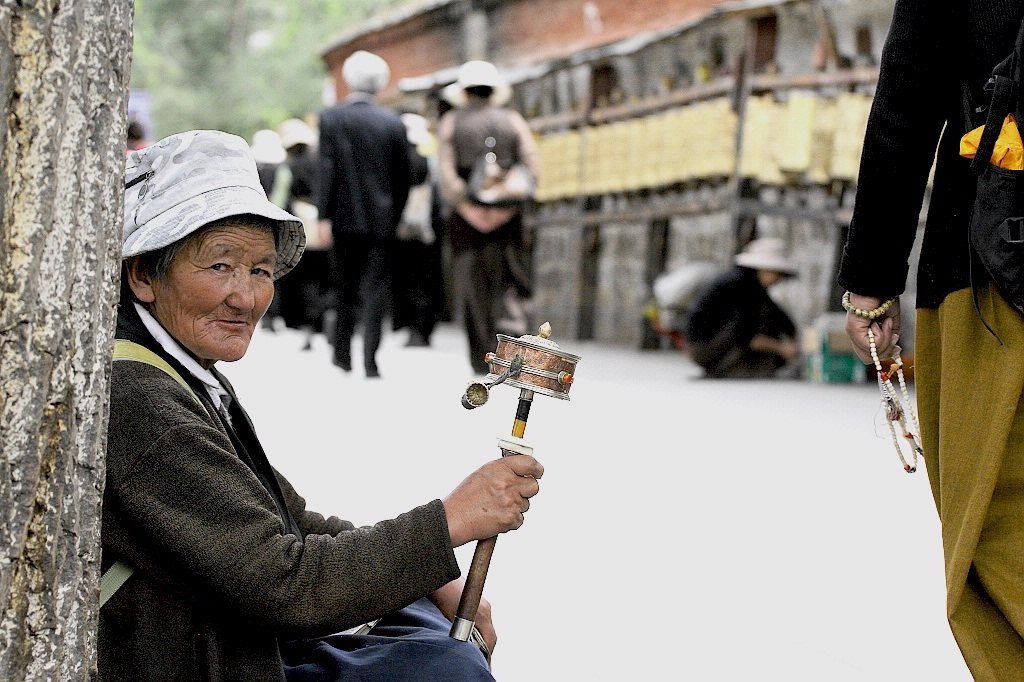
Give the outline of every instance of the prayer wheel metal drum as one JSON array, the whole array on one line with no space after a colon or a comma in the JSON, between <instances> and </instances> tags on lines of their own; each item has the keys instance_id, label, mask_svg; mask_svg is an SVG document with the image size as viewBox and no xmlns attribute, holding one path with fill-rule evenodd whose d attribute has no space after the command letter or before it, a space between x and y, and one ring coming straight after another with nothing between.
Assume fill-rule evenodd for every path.
<instances>
[{"instance_id":1,"label":"prayer wheel metal drum","mask_svg":"<svg viewBox=\"0 0 1024 682\"><path fill-rule=\"evenodd\" d=\"M516 337L497 334L498 343L495 351L485 356L491 372L485 378L489 381L494 381L507 371L516 357L522 358L522 369L514 376L509 377L503 381L511 386L532 391L539 394L568 400L574 374L580 357L561 350L556 343L542 336L527 335Z\"/></svg>"}]
</instances>

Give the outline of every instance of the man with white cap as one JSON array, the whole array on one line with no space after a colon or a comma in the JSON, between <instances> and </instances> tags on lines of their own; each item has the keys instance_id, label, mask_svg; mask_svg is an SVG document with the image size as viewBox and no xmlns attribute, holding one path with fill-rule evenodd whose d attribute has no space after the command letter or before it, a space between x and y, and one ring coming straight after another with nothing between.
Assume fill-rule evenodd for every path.
<instances>
[{"instance_id":1,"label":"man with white cap","mask_svg":"<svg viewBox=\"0 0 1024 682\"><path fill-rule=\"evenodd\" d=\"M336 267L338 304L333 363L345 371L351 370L351 342L359 310L362 305L364 367L367 378L380 377L375 355L381 342L382 325L390 294L390 279L396 231L408 198L411 182L411 174L406 130L397 113L377 103L376 98L390 81L390 70L384 59L361 49L350 55L343 64L342 75L351 93L344 101L323 111L320 117L320 193L318 205L323 240L332 241Z\"/></svg>"},{"instance_id":2,"label":"man with white cap","mask_svg":"<svg viewBox=\"0 0 1024 682\"><path fill-rule=\"evenodd\" d=\"M432 499L392 519L365 527L307 510L303 499L270 463L253 426L230 383L214 365L241 359L273 295L274 281L296 266L305 247L301 221L267 200L246 140L224 132L200 130L170 136L127 157L121 290L111 382L102 524L102 568L98 645L98 680L390 680L395 679L492 681L483 649L496 641L486 601L477 619L479 642L464 642L448 636L463 586L453 547L519 528L544 469L531 455L496 458L478 468L443 499Z\"/></svg>"},{"instance_id":3,"label":"man with white cap","mask_svg":"<svg viewBox=\"0 0 1024 682\"><path fill-rule=\"evenodd\" d=\"M763 237L749 242L735 258L733 267L711 282L699 296L690 314L685 332L690 357L705 370L706 376L714 378L764 378L785 375L784 368L798 357L799 351L794 323L789 316L769 295L768 289L783 280L798 275L797 266L786 256L784 241L774 237Z\"/></svg>"}]
</instances>

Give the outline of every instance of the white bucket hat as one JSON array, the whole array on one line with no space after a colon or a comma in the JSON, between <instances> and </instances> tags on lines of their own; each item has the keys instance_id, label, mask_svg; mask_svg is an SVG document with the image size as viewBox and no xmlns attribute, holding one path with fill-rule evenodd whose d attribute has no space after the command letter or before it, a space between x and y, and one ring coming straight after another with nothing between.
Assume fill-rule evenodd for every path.
<instances>
[{"instance_id":1,"label":"white bucket hat","mask_svg":"<svg viewBox=\"0 0 1024 682\"><path fill-rule=\"evenodd\" d=\"M305 246L305 236L301 221L268 200L260 182L255 161L245 140L239 136L215 130L194 130L167 137L146 148L129 153L126 163L122 259L160 249L186 237L205 225L217 220L235 215L252 214L278 222L277 261L273 275L276 280L297 265Z\"/></svg>"},{"instance_id":2,"label":"white bucket hat","mask_svg":"<svg viewBox=\"0 0 1024 682\"><path fill-rule=\"evenodd\" d=\"M789 276L796 276L798 272L798 266L787 257L785 245L782 239L774 237L765 237L750 241L735 258L735 264L748 268L774 271Z\"/></svg>"},{"instance_id":3,"label":"white bucket hat","mask_svg":"<svg viewBox=\"0 0 1024 682\"><path fill-rule=\"evenodd\" d=\"M282 163L286 157L285 147L282 144L281 139L277 132L269 129L263 129L255 132L252 139L251 149L254 159L257 163L272 164Z\"/></svg>"},{"instance_id":4,"label":"white bucket hat","mask_svg":"<svg viewBox=\"0 0 1024 682\"><path fill-rule=\"evenodd\" d=\"M457 79L451 87L451 90L445 89L444 96L451 104L457 107L463 107L467 100L465 93L466 88L477 86L483 86L492 88L490 99L491 104L498 106L505 104L511 96L511 88L505 79L491 62L479 60L473 60L465 63L459 68Z\"/></svg>"},{"instance_id":5,"label":"white bucket hat","mask_svg":"<svg viewBox=\"0 0 1024 682\"><path fill-rule=\"evenodd\" d=\"M278 127L278 131L283 148L287 150L296 145L303 144L312 147L318 143L317 132L303 120L296 118L291 118L282 122Z\"/></svg>"}]
</instances>

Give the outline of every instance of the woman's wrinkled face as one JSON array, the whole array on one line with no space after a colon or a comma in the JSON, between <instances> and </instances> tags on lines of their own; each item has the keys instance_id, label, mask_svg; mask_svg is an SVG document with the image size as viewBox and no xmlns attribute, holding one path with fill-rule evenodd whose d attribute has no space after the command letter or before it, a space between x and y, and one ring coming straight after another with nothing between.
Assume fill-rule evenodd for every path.
<instances>
[{"instance_id":1,"label":"woman's wrinkled face","mask_svg":"<svg viewBox=\"0 0 1024 682\"><path fill-rule=\"evenodd\" d=\"M161 279L138 282L134 276L131 283L134 293L168 332L183 346L199 359L201 365L208 368L218 361L236 361L245 354L258 321L267 311L274 295L273 272L277 256L273 232L258 227L218 226L203 231L182 248L172 262L167 276Z\"/></svg>"}]
</instances>

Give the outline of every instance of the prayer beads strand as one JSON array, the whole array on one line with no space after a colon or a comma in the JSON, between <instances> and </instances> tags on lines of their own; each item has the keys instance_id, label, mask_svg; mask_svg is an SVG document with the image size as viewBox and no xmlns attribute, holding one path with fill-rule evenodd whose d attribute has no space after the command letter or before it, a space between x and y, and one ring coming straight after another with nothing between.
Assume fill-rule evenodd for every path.
<instances>
[{"instance_id":1,"label":"prayer beads strand","mask_svg":"<svg viewBox=\"0 0 1024 682\"><path fill-rule=\"evenodd\" d=\"M915 431L920 431L906 384L899 346L895 347L892 364L889 371L883 370L877 351L874 335L869 327L868 335L871 357L875 367L883 406L886 412L887 422L894 446L905 471L909 473L914 473L923 450L916 436L907 427L907 415L909 414ZM903 437L907 442L912 454L912 462L908 463L895 428L896 422L900 425ZM900 387L900 393L897 392L892 380L892 373L896 374Z\"/></svg>"}]
</instances>

